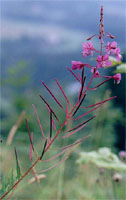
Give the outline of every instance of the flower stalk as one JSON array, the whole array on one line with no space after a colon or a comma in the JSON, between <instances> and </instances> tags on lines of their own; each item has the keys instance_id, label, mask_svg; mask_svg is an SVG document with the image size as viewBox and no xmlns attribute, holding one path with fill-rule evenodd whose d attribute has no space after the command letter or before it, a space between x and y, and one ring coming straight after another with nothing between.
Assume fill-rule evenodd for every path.
<instances>
[{"instance_id":1,"label":"flower stalk","mask_svg":"<svg viewBox=\"0 0 126 200\"><path fill-rule=\"evenodd\" d=\"M104 32L103 15L103 6L101 6L100 21L100 34L95 34L87 39L90 42L83 43L82 48L83 48L82 55L84 58L91 55L98 54L95 67L87 63L83 63L79 61L72 61L72 70L68 66L67 68L75 78L80 84L80 90L78 96L77 102L72 107L72 105L59 82L55 79L56 83L63 95L66 101L66 110L64 107L48 87L42 80L42 83L46 90L47 90L58 105L66 114L65 118L63 123L61 123L59 118L52 108L42 95L40 95L41 100L44 102L48 110L50 118L50 131L48 137L45 136L41 123L34 105L32 105L42 136L44 139L44 143L41 155L39 156L36 154L35 149L33 145L33 141L27 119L25 120L30 142L30 146L32 147L33 153L35 153L38 158L33 162L31 166L7 192L0 198L1 200L8 195L9 192L16 188L21 181L31 172L35 165L40 161L44 162L48 162L55 159L60 156L73 146L78 144L84 141L88 136L79 139L73 143L66 146L60 147L57 151L62 150L51 158L43 161L43 157L48 150L49 150L51 146L59 136L64 127L66 127L70 119L74 121L86 116L90 113L99 108L107 102L117 97L115 96L110 98L85 107L81 107L86 97L88 91L93 91L97 89L102 85L108 81L112 79L118 83L120 83L121 77L120 73L113 76L101 76L99 72L100 68L110 67L111 63L109 60L109 55L114 54L117 60L121 60L120 48L117 48L117 42L109 43L105 46L103 46L105 37L108 37L112 39L115 38L110 33ZM75 127L73 127L69 130L67 130L68 135L62 135L67 132L62 133L61 139L66 138L77 132L86 126L88 122L95 118L97 116L92 116L83 122L79 124ZM99 37L101 41L100 50L96 49L93 44L90 40L95 37ZM91 77L86 87L85 84L86 77L84 73L86 67L91 69ZM86 109L89 108L93 108L80 116L77 116L77 118L73 118L75 114L77 114L80 109ZM90 88L93 82L97 78L106 78L93 88ZM41 172L45 172L57 166L66 160L68 156L49 168L41 171ZM55 126L55 119L59 123L60 127L58 131ZM54 125L55 136L52 135L52 129ZM32 153L30 153L30 159L32 159ZM76 73L76 70L79 70L80 73ZM35 172L36 174L40 172Z\"/></svg>"}]
</instances>

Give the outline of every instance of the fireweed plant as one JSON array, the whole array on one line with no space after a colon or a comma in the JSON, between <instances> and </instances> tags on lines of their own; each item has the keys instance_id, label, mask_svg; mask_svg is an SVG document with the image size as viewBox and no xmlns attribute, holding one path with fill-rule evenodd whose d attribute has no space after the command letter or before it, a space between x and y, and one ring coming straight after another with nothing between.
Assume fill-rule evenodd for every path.
<instances>
[{"instance_id":1,"label":"fireweed plant","mask_svg":"<svg viewBox=\"0 0 126 200\"><path fill-rule=\"evenodd\" d=\"M65 118L63 124L53 109L50 105L41 94L40 97L44 103L48 110L50 117L50 130L49 135L47 138L44 132L37 113L36 109L34 105L32 105L42 136L44 143L41 155L38 155L33 144L33 136L31 133L27 119L25 120L28 133L30 141L30 159L32 163L30 168L22 175L20 175L19 179L15 183L0 199L2 199L11 191L17 188L18 185L22 180L27 175L32 171L35 165L39 162L49 162L55 159L60 156L68 150L73 146L80 143L85 140L89 136L79 139L73 143L66 146L63 146L57 149L58 153L52 157L46 160L43 160L43 157L50 148L51 146L59 136L63 139L70 137L86 126L87 123L97 116L93 116L88 119L88 114L92 112L102 106L106 102L116 98L116 96L109 98L97 103L83 107L81 106L85 98L88 91L93 91L98 89L102 85L108 81L112 79L119 84L121 79L121 74L118 73L112 76L101 76L99 72L99 68L109 67L113 64L109 60L109 55L114 55L119 62L122 57L120 53L120 49L115 41L106 43L105 45L104 40L106 38L114 39L113 35L107 32L104 32L103 17L103 6L101 6L100 21L100 33L92 36L87 39L88 43L83 43L82 47L83 47L82 55L84 58L94 54L94 52L98 54L96 61L96 67L89 64L78 61L72 61L72 69L67 67L71 74L75 77L76 81L80 83L80 88L76 104L72 105L68 99L64 91L59 82L55 79L57 85L61 91L62 94L66 101L66 106L65 108L42 80L43 85L47 90L53 98L57 104L65 113ZM69 120L74 121L76 120L78 123L78 125L64 132L63 131L65 127L67 127ZM100 46L99 50L95 48L90 40L95 37L98 37L100 41ZM86 77L84 72L86 68L90 68L91 77L86 87L85 83ZM59 161L59 162L52 166L47 169L43 170L41 172L33 172L39 174L39 173L48 171L53 168L57 166L63 162L68 158L66 157ZM103 78L104 80L94 87L91 87L92 82L99 78ZM75 117L77 114L79 109L84 109L84 114L79 116ZM83 116L87 116L87 120L82 123L78 122L79 119L85 117ZM18 169L20 170L17 154L15 148L16 162L17 160ZM35 153L36 157L37 157L35 161L32 161L32 153ZM57 130L55 123L57 121L60 127L57 132ZM55 136L53 138L52 134L53 130L55 132ZM91 110L86 111L87 107ZM79 70L79 72L76 73L76 70Z\"/></svg>"}]
</instances>

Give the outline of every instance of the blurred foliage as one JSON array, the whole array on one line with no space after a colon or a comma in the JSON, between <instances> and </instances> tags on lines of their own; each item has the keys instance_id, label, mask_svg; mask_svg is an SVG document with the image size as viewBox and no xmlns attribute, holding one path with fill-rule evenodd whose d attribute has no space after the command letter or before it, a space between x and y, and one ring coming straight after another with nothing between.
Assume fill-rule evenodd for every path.
<instances>
[{"instance_id":1,"label":"blurred foliage","mask_svg":"<svg viewBox=\"0 0 126 200\"><path fill-rule=\"evenodd\" d=\"M81 152L80 154L80 158L77 161L77 163L82 164L92 164L100 168L108 169L111 170L122 171L126 172L126 164L119 159L115 154L111 152L111 149L104 147L99 149L98 150L98 151L85 152Z\"/></svg>"},{"instance_id":2,"label":"blurred foliage","mask_svg":"<svg viewBox=\"0 0 126 200\"><path fill-rule=\"evenodd\" d=\"M113 72L116 73L126 73L126 63L122 64L117 66L115 71Z\"/></svg>"},{"instance_id":3,"label":"blurred foliage","mask_svg":"<svg viewBox=\"0 0 126 200\"><path fill-rule=\"evenodd\" d=\"M108 83L108 87L110 88L112 92L112 96L117 96L117 98L113 101L113 105L116 109L118 107L120 109L121 113L123 119L119 121L115 124L115 133L117 137L115 146L119 149L121 150L125 150L125 137L126 123L125 106L125 94L124 96L126 89L126 75L124 71L120 70L118 73L121 73L121 80L120 84L113 84L113 81L109 81ZM116 74L119 66L120 69L120 64L117 64L113 66L113 68L112 68L108 68L109 75L111 75L113 74L113 70L114 67L116 72L115 72ZM122 65L124 66L126 62L126 55L125 51L122 55L122 62L121 67Z\"/></svg>"},{"instance_id":4,"label":"blurred foliage","mask_svg":"<svg viewBox=\"0 0 126 200\"><path fill-rule=\"evenodd\" d=\"M19 91L22 87L27 86L25 85L29 82L30 78L28 74L28 69L29 65L28 63L24 61L19 61L21 62L17 62L17 64L13 66L10 66L7 70L7 72L5 72L5 76L4 79L1 80L2 87L3 86L9 85L7 86L11 87L14 87L18 89Z\"/></svg>"},{"instance_id":5,"label":"blurred foliage","mask_svg":"<svg viewBox=\"0 0 126 200\"><path fill-rule=\"evenodd\" d=\"M1 177L0 192L0 196L9 190L14 184L16 180L19 180L17 179L16 178L14 174L13 170L12 168L8 176L2 175Z\"/></svg>"},{"instance_id":6,"label":"blurred foliage","mask_svg":"<svg viewBox=\"0 0 126 200\"><path fill-rule=\"evenodd\" d=\"M115 108L113 105L113 101L115 100L113 100L106 103L100 108L98 110L94 111L94 114L96 114L96 116L95 120L92 121L92 125L90 128L90 132L92 136L91 139L90 145L90 149L97 149L100 147L104 147L104 146L112 148L114 148L116 140L116 131L115 124L119 123L123 121L123 116L121 111L119 107ZM106 92L105 93L98 96L96 95L97 96L94 103L99 102L103 99L106 99L112 96L110 90L106 90Z\"/></svg>"}]
</instances>

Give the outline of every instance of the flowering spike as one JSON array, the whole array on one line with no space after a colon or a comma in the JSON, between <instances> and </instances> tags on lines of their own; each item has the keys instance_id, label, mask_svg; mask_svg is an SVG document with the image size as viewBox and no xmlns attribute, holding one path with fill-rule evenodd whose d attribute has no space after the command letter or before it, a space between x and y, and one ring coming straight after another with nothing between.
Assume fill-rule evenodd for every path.
<instances>
[{"instance_id":1,"label":"flowering spike","mask_svg":"<svg viewBox=\"0 0 126 200\"><path fill-rule=\"evenodd\" d=\"M29 137L32 148L33 151L35 151L34 148L33 143L31 139L31 135L28 123L27 119L25 119L26 124Z\"/></svg>"},{"instance_id":2,"label":"flowering spike","mask_svg":"<svg viewBox=\"0 0 126 200\"><path fill-rule=\"evenodd\" d=\"M44 86L54 99L60 107L64 110L63 106L61 104L55 96L46 85L43 81L41 81Z\"/></svg>"},{"instance_id":3,"label":"flowering spike","mask_svg":"<svg viewBox=\"0 0 126 200\"><path fill-rule=\"evenodd\" d=\"M77 126L67 131L68 132L70 132L80 127L85 124L97 116L94 116L90 118Z\"/></svg>"},{"instance_id":4,"label":"flowering spike","mask_svg":"<svg viewBox=\"0 0 126 200\"><path fill-rule=\"evenodd\" d=\"M47 139L46 139L42 152L41 157L40 155L40 160L41 160L45 152L45 150L47 143Z\"/></svg>"},{"instance_id":5,"label":"flowering spike","mask_svg":"<svg viewBox=\"0 0 126 200\"><path fill-rule=\"evenodd\" d=\"M104 30L103 17L103 6L101 6L100 20L100 34L99 38L101 39L104 34Z\"/></svg>"},{"instance_id":6,"label":"flowering spike","mask_svg":"<svg viewBox=\"0 0 126 200\"><path fill-rule=\"evenodd\" d=\"M48 107L51 111L55 117L56 119L59 123L61 126L61 124L58 118L53 110L47 102L42 96L41 94L40 97Z\"/></svg>"},{"instance_id":7,"label":"flowering spike","mask_svg":"<svg viewBox=\"0 0 126 200\"><path fill-rule=\"evenodd\" d=\"M78 81L80 82L80 80L74 72L68 67L67 68Z\"/></svg>"},{"instance_id":8,"label":"flowering spike","mask_svg":"<svg viewBox=\"0 0 126 200\"><path fill-rule=\"evenodd\" d=\"M33 109L36 116L37 121L41 132L44 139L46 138L42 128L42 126L40 122L40 119L39 118L36 110L34 104L32 104Z\"/></svg>"},{"instance_id":9,"label":"flowering spike","mask_svg":"<svg viewBox=\"0 0 126 200\"><path fill-rule=\"evenodd\" d=\"M117 49L117 44L114 40L112 43L108 42L107 46L103 46L105 37L114 38L114 36L109 33L108 34L104 36L103 13L103 6L101 6L100 21L100 32L99 36L96 34L86 40L91 40L94 36L98 36L101 41L100 50L95 49L91 41L86 42L88 43L83 43L83 51L82 53L83 57L87 57L89 55L93 55L95 51L97 54L98 52L97 60L97 64L96 66L92 66L86 63L78 61L72 61L72 69L75 70L82 70L82 77L76 73L74 73L71 69L67 67L67 68L81 85L78 97L78 101L70 110L68 114L68 104L71 104L70 103L62 88L58 82L59 81L56 81L67 102L66 107L66 112L60 102L57 99L43 81L42 83L47 90L51 95L56 102L63 110L66 114L66 116L63 123L61 124L55 113L46 100L40 95L41 98L44 102L50 114L50 134L48 139L46 139L41 155L39 156L38 157L36 153L37 158L32 164L28 170L14 183L14 185L9 188L7 192L4 193L0 199L2 200L5 196L7 196L10 191L16 188L21 181L33 170L35 165L43 158L44 153L46 153L50 148L53 143L59 136L65 127L67 123L67 120L72 118L72 112L74 117L74 115L75 115L82 103L88 90L92 91L97 89L97 88L111 79L113 79L119 83L120 83L121 78L121 74L116 74L112 76L101 76L98 70L99 68L103 68L107 66L111 66L111 62L109 60L109 55L114 54L114 55L118 61L120 61L122 57L121 52L119 46ZM66 146L64 146L55 150L64 150L45 161L46 162L53 160L64 153L66 151L71 147L78 144L88 137L90 136L87 136L83 138L78 140L73 143ZM91 109L87 112L73 120L77 120L83 117L97 109L102 106L106 102L115 98L116 97L112 97L110 98L105 100L91 105L83 108L89 108L93 107L93 109ZM84 122L73 128L69 130L68 129L67 135L63 136L62 137L62 138L66 138L76 133L84 127L85 127L87 122L91 120L97 116L93 116ZM93 73L91 77L87 86L85 88L84 84L85 80L84 71L85 66L91 69L91 73ZM60 126L58 131L56 131L56 135L51 139L52 134L52 130L53 120L52 113L58 122L59 122ZM27 120L25 120L26 122L28 132L30 141L30 145L31 149L30 156L32 160L32 150L34 150L33 143L33 139L31 133L30 135L30 131ZM92 81L96 78L108 78L93 88L90 88ZM41 171L41 172L45 172L57 166L68 158L68 153L66 157L59 162L47 169ZM44 135L37 113L34 106L33 106L40 129L44 137ZM16 150L15 151L17 165L18 167L18 162ZM103 56L103 52L105 52L104 55ZM105 48L105 51L104 50L103 48ZM85 89L84 91L82 90Z\"/></svg>"},{"instance_id":10,"label":"flowering spike","mask_svg":"<svg viewBox=\"0 0 126 200\"><path fill-rule=\"evenodd\" d=\"M72 117L74 116L80 107L83 102L84 98L85 100L86 95L85 93L81 100L79 104L73 114Z\"/></svg>"},{"instance_id":11,"label":"flowering spike","mask_svg":"<svg viewBox=\"0 0 126 200\"><path fill-rule=\"evenodd\" d=\"M61 91L67 102L67 103L71 105L64 91L58 81L55 79L56 82Z\"/></svg>"}]
</instances>

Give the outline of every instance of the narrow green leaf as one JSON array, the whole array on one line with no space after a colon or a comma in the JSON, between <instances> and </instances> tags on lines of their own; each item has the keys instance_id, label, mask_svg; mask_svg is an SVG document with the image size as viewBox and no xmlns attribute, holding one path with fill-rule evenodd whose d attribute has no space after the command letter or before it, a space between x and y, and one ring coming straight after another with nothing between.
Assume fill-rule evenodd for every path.
<instances>
[{"instance_id":1,"label":"narrow green leaf","mask_svg":"<svg viewBox=\"0 0 126 200\"><path fill-rule=\"evenodd\" d=\"M16 161L16 167L17 177L15 178L19 179L21 176L21 172L19 164L18 157L16 149L16 147L13 149L15 149L15 153Z\"/></svg>"}]
</instances>

